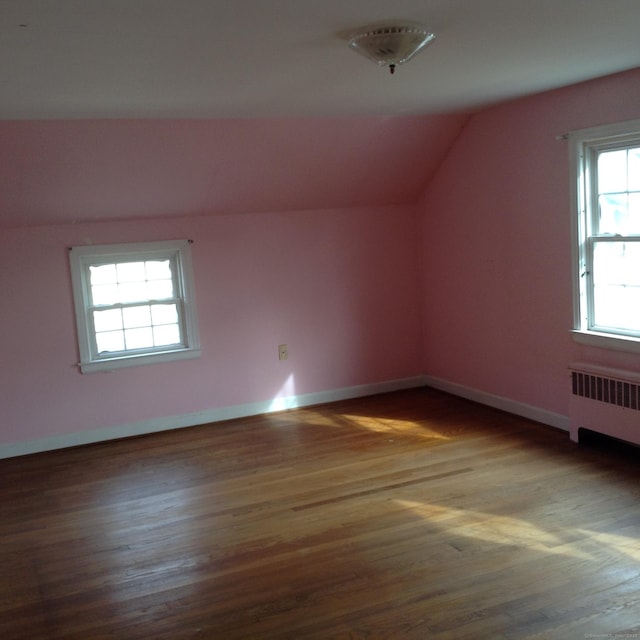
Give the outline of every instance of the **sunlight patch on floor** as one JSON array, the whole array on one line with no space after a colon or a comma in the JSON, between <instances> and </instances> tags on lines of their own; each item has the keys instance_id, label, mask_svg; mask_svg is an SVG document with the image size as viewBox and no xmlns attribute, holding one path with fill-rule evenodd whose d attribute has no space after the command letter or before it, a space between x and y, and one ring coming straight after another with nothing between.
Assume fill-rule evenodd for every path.
<instances>
[{"instance_id":1,"label":"sunlight patch on floor","mask_svg":"<svg viewBox=\"0 0 640 640\"><path fill-rule=\"evenodd\" d=\"M568 529L570 542L565 541L561 535L547 531L531 522L513 517L404 500L396 500L397 503L403 505L430 522L442 522L442 526L452 535L483 541L498 545L508 545L522 547L547 554L564 555L587 560L593 559L592 555L575 547L575 529Z\"/></svg>"},{"instance_id":2,"label":"sunlight patch on floor","mask_svg":"<svg viewBox=\"0 0 640 640\"><path fill-rule=\"evenodd\" d=\"M423 424L413 421L383 418L370 416L363 416L348 414L342 414L343 418L349 421L358 427L366 429L370 431L388 434L406 435L417 436L428 439L449 440L449 438Z\"/></svg>"},{"instance_id":3,"label":"sunlight patch on floor","mask_svg":"<svg viewBox=\"0 0 640 640\"><path fill-rule=\"evenodd\" d=\"M624 536L608 533L597 532L589 530L578 529L584 536L599 543L609 547L619 552L627 555L636 561L640 561L640 543L637 537Z\"/></svg>"}]
</instances>

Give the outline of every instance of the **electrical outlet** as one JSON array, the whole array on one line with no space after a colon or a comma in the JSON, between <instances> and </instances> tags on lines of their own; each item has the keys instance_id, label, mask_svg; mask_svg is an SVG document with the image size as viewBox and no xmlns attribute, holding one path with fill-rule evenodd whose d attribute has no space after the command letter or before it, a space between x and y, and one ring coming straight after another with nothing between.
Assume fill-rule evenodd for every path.
<instances>
[{"instance_id":1,"label":"electrical outlet","mask_svg":"<svg viewBox=\"0 0 640 640\"><path fill-rule=\"evenodd\" d=\"M288 348L287 344L282 344L278 345L278 356L279 360L287 360L288 358Z\"/></svg>"}]
</instances>

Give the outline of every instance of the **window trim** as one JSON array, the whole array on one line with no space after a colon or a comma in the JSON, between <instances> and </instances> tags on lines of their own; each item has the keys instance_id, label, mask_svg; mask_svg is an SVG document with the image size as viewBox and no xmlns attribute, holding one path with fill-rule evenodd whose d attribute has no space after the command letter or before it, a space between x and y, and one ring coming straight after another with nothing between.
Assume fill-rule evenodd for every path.
<instances>
[{"instance_id":1,"label":"window trim","mask_svg":"<svg viewBox=\"0 0 640 640\"><path fill-rule=\"evenodd\" d=\"M101 245L70 246L69 255L79 354L78 367L82 373L113 370L125 367L195 358L200 356L200 347L197 322L190 240L170 240L151 242ZM89 266L106 260L113 261L147 260L155 258L174 259L176 268L175 276L179 289L177 297L181 300L182 314L180 323L184 345L161 348L156 347L133 353L122 353L112 356L99 356L95 352L92 336L94 330L90 314L90 299Z\"/></svg>"},{"instance_id":2,"label":"window trim","mask_svg":"<svg viewBox=\"0 0 640 640\"><path fill-rule=\"evenodd\" d=\"M619 123L609 124L573 131L568 134L570 163L571 191L572 278L573 294L573 325L572 334L574 341L584 345L634 353L640 353L640 337L633 336L619 333L589 329L588 318L592 311L587 308L590 298L587 294L587 286L584 281L584 276L590 269L586 246L593 220L589 219L589 214L594 215L591 203L594 196L589 171L591 162L596 151L608 148L624 147L626 143L640 141L640 119Z\"/></svg>"}]
</instances>

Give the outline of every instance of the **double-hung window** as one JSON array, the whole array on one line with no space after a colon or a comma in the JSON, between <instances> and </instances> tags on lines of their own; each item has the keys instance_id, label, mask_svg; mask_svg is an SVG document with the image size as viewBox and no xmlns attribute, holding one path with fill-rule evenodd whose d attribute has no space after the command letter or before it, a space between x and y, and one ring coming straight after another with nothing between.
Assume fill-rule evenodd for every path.
<instances>
[{"instance_id":1,"label":"double-hung window","mask_svg":"<svg viewBox=\"0 0 640 640\"><path fill-rule=\"evenodd\" d=\"M195 357L199 356L199 347L189 240L180 240L133 244L71 247L70 260L80 358L79 368L84 372L113 369L119 367Z\"/></svg>"},{"instance_id":2,"label":"double-hung window","mask_svg":"<svg viewBox=\"0 0 640 640\"><path fill-rule=\"evenodd\" d=\"M603 126L571 133L572 165L574 169L574 334L577 340L591 345L640 352L640 120L631 123Z\"/></svg>"}]
</instances>

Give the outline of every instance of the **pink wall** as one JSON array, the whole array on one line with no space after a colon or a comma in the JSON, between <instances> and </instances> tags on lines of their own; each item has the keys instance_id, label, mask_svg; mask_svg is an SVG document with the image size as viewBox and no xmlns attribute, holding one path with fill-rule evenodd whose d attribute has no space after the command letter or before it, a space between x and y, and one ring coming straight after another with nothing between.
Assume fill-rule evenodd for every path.
<instances>
[{"instance_id":1,"label":"pink wall","mask_svg":"<svg viewBox=\"0 0 640 640\"><path fill-rule=\"evenodd\" d=\"M418 289L417 210L412 206L304 212L245 214L130 222L90 223L0 230L0 288L3 298L0 322L3 366L0 370L0 443L25 442L59 434L79 432L274 398L280 394L301 394L418 375L419 371L420 306L415 295ZM77 352L66 248L72 244L127 242L180 237L192 238L198 312L203 355L200 359L125 369L110 373L80 374L75 366ZM289 344L289 361L277 360L277 344Z\"/></svg>"},{"instance_id":2,"label":"pink wall","mask_svg":"<svg viewBox=\"0 0 640 640\"><path fill-rule=\"evenodd\" d=\"M488 109L472 117L426 191L421 205L423 213L423 297L425 320L424 373L471 388L564 415L568 415L567 365L573 360L587 360L615 366L640 368L637 357L582 347L574 343L569 332L572 326L572 297L568 142L555 139L570 130L640 117L640 69Z\"/></svg>"},{"instance_id":3,"label":"pink wall","mask_svg":"<svg viewBox=\"0 0 640 640\"><path fill-rule=\"evenodd\" d=\"M320 210L415 203L429 178L460 130L466 117L433 115L418 117L390 117L290 119L146 120L0 121L0 227L10 227L95 221L274 211Z\"/></svg>"},{"instance_id":4,"label":"pink wall","mask_svg":"<svg viewBox=\"0 0 640 640\"><path fill-rule=\"evenodd\" d=\"M472 117L430 182L419 205L352 206L371 196L371 186L388 179L383 162L380 179L360 176L352 193L349 168L357 165L374 131L383 126L388 144L401 132L400 151L411 149L410 185L405 193L394 185L380 186L380 205L412 195L420 179L427 180L455 137L464 118L390 122L374 118L358 127L338 122L329 143L321 145L330 124L319 126L316 139L328 163L337 137L354 144L359 153L341 152L342 161L328 170L301 160L317 155L299 152L297 134L310 123L274 123L286 152L275 169L264 147L243 175L240 162L251 145L233 150L243 123L233 123L233 142L216 152L215 166L226 167L223 158L231 152L236 172L222 181L217 172L202 174L196 184L214 199L200 199L189 209L193 191L190 179L148 156L145 136L184 134L192 144L194 170L224 133L199 145L197 125L136 123L0 125L0 139L13 145L0 161L0 173L5 179L0 214L0 289L3 293L0 329L3 365L0 369L0 445L273 399L281 394L302 394L425 374L563 415L568 413L567 364L576 359L639 369L637 357L581 347L570 338L572 315L568 145L555 137L576 128L640 117L640 70L490 108ZM79 374L66 248L73 244L135 241L192 237L202 351L201 359L85 375ZM172 218L89 223L109 190L121 183L99 169L108 155L110 169L129 181L121 193L144 194L158 185L150 202L133 199L120 204L115 217L155 210ZM256 213L197 215L218 211L217 186L228 199L250 209L281 194L281 184L285 199ZM176 179L183 199L162 210L164 188ZM339 205L324 203L334 177L344 188ZM272 212L295 205L300 194L309 196L311 211ZM418 153L437 124L447 135L435 135L438 149ZM92 143L77 157L73 141L83 139L85 129ZM277 344L289 343L290 360L277 361ZM154 180L137 165L146 158L151 164ZM411 126L419 133L420 145L409 144ZM57 151L61 157L74 160L56 171ZM310 165L315 179L311 186L302 179ZM131 156L121 151L132 134ZM272 131L266 123L253 123L254 129ZM103 141L116 134L118 145ZM32 145L22 154L21 140ZM76 214L86 220L70 225Z\"/></svg>"}]
</instances>

